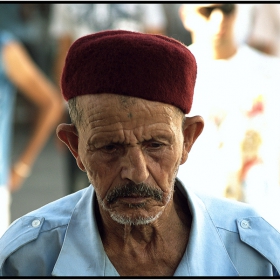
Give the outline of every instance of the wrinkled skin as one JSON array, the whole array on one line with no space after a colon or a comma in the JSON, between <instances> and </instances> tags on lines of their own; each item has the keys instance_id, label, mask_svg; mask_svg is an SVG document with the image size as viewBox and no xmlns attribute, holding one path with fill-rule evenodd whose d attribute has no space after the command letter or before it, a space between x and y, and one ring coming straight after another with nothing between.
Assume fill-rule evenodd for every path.
<instances>
[{"instance_id":1,"label":"wrinkled skin","mask_svg":"<svg viewBox=\"0 0 280 280\"><path fill-rule=\"evenodd\" d=\"M157 102L153 102L136 98L128 98L112 94L83 95L76 99L82 115L81 123L74 125L61 124L57 130L58 136L69 148L76 159L80 169L86 172L90 181L95 189L99 205L99 226L105 251L116 268L121 275L159 275L172 275L186 247L191 218L188 209L182 209L182 202L178 195L174 195L174 182L179 165L185 162L192 145L202 130L204 121L199 117L187 118L183 125L184 115L179 113L173 106ZM123 191L115 192L115 188L122 188L127 185ZM177 237L183 233L187 236L182 240ZM151 260L154 264L159 261L157 268L151 266ZM128 265L126 260L129 256L132 262ZM145 273L139 263L145 265ZM122 253L122 257L117 253L120 249ZM162 260L156 260L160 254ZM169 260L174 253L174 259ZM140 192L141 186L145 191ZM134 264L132 255L136 259ZM165 253L159 254L163 249Z\"/></svg>"}]
</instances>

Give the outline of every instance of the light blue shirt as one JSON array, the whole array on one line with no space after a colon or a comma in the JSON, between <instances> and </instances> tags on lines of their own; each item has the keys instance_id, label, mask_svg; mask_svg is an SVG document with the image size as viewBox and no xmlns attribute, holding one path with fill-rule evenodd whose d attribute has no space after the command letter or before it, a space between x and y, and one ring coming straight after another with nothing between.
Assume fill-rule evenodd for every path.
<instances>
[{"instance_id":1,"label":"light blue shirt","mask_svg":"<svg viewBox=\"0 0 280 280\"><path fill-rule=\"evenodd\" d=\"M16 91L14 87L8 78L6 74L5 65L3 59L3 49L6 44L16 39L8 32L4 31L0 31L0 187L7 187L9 178L10 168L10 161L11 143L14 106Z\"/></svg>"},{"instance_id":2,"label":"light blue shirt","mask_svg":"<svg viewBox=\"0 0 280 280\"><path fill-rule=\"evenodd\" d=\"M90 185L89 187L51 203L26 215L14 222L0 240L0 276L120 276L105 253L96 222L94 212L96 200L95 199L94 188ZM173 276L279 276L280 266L280 233L255 212L249 205L224 199L212 198L205 196L199 196L184 188L185 187L177 180L176 185L184 195L192 213L193 217L189 241L185 252Z\"/></svg>"}]
</instances>

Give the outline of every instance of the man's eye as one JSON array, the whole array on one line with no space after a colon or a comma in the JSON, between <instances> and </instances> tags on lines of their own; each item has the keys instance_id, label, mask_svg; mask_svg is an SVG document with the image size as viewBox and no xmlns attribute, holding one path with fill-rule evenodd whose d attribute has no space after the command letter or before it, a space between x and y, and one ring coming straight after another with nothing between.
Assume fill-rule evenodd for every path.
<instances>
[{"instance_id":1,"label":"man's eye","mask_svg":"<svg viewBox=\"0 0 280 280\"><path fill-rule=\"evenodd\" d=\"M162 143L156 142L150 142L148 146L150 148L156 149L161 147L164 145Z\"/></svg>"},{"instance_id":2,"label":"man's eye","mask_svg":"<svg viewBox=\"0 0 280 280\"><path fill-rule=\"evenodd\" d=\"M116 151L117 150L117 146L112 144L104 146L100 149L103 149L101 150L108 153L112 153Z\"/></svg>"}]
</instances>

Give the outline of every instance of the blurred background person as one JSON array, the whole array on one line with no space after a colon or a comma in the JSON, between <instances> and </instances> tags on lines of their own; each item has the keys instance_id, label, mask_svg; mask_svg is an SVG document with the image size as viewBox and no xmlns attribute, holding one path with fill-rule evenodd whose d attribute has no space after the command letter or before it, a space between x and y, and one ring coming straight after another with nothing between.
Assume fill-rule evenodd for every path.
<instances>
[{"instance_id":1,"label":"blurred background person","mask_svg":"<svg viewBox=\"0 0 280 280\"><path fill-rule=\"evenodd\" d=\"M116 29L120 29L158 34L165 34L166 24L167 24L165 14L163 8L160 4L114 4L108 3L104 4L82 3L77 4L67 3L55 4L51 5L50 25L49 29L50 35L56 41L56 52L54 60L54 78L60 85L60 78L67 52L72 42L81 36L103 30ZM66 176L67 180L66 187L68 194L77 190L88 186L88 180L86 174L79 169L72 155L66 147L61 145L62 152L66 154ZM65 110L65 120L70 121L67 110Z\"/></svg>"},{"instance_id":2,"label":"blurred background person","mask_svg":"<svg viewBox=\"0 0 280 280\"><path fill-rule=\"evenodd\" d=\"M1 55L0 64L0 138L0 205L1 209L0 220L0 237L10 223L10 193L16 191L20 188L24 181L30 174L36 158L61 117L62 109L62 102L57 89L46 77L39 69L32 60L22 44L17 41L13 35L8 32L0 30L0 51ZM16 92L17 87L23 95L35 105L38 110L36 115L36 120L33 134L31 135L25 148L13 166L11 168L11 157L13 120ZM21 142L21 139L16 140Z\"/></svg>"},{"instance_id":3,"label":"blurred background person","mask_svg":"<svg viewBox=\"0 0 280 280\"><path fill-rule=\"evenodd\" d=\"M238 43L235 34L235 24L238 13L238 5L230 3L218 4L205 4L183 4L180 8L180 16L185 28L191 32L192 43L189 47L197 59L198 68L197 81L191 114L195 115L198 111L205 121L205 128L203 134L190 154L187 163L179 168L178 177L184 180L193 189L219 196L223 196L252 204L258 210L279 228L280 227L279 208L280 193L279 189L280 175L280 137L279 133L280 111L280 86L279 75L280 63L278 58L274 58L259 52L245 44ZM197 170L202 170L203 177Z\"/></svg>"},{"instance_id":4,"label":"blurred background person","mask_svg":"<svg viewBox=\"0 0 280 280\"><path fill-rule=\"evenodd\" d=\"M272 3L266 4L262 3L254 6L253 11L253 15L252 26L251 31L248 37L248 44L253 47L265 53L276 56L280 57L280 3Z\"/></svg>"}]
</instances>

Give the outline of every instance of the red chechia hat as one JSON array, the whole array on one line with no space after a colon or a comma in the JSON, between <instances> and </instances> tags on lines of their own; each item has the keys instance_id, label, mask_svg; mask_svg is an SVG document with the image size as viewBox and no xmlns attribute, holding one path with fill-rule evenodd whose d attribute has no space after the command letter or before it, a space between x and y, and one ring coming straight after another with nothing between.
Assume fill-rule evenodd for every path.
<instances>
[{"instance_id":1,"label":"red chechia hat","mask_svg":"<svg viewBox=\"0 0 280 280\"><path fill-rule=\"evenodd\" d=\"M61 88L65 101L77 96L89 94L110 93L141 98L146 100L162 102L173 105L181 109L185 113L189 113L192 103L195 83L197 72L197 66L196 61L193 55L185 45L174 39L166 36L149 34L120 30L109 30L87 35L76 40L71 46L67 55L61 79Z\"/></svg>"}]
</instances>

